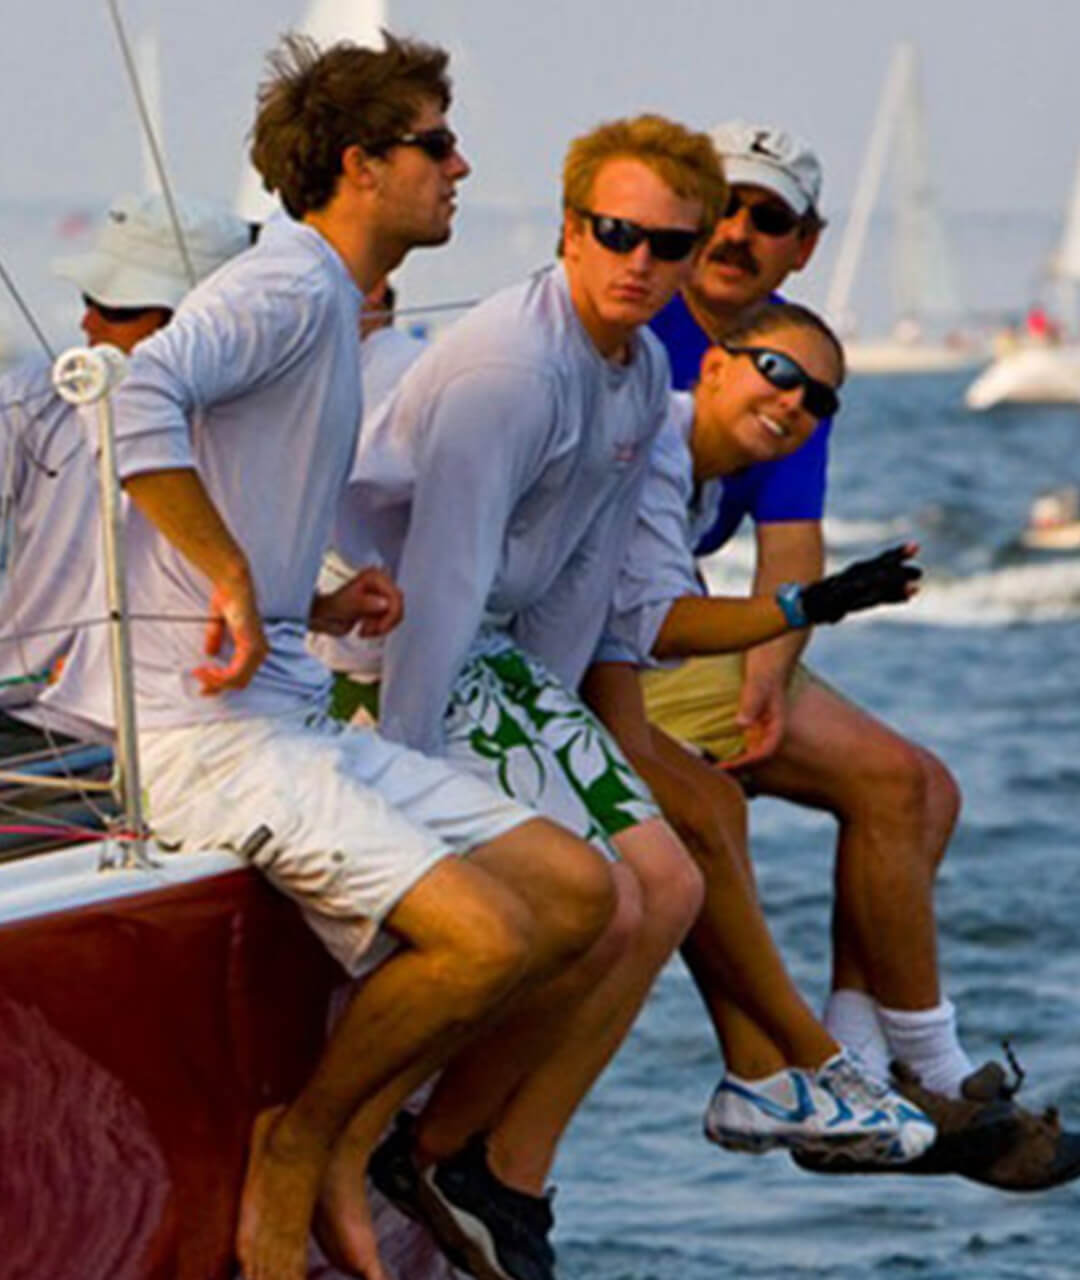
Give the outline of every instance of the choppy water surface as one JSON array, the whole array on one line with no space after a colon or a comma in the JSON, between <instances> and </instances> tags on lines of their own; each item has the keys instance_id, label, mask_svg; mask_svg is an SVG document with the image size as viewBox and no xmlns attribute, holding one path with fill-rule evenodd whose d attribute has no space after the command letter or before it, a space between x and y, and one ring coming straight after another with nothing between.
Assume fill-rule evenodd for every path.
<instances>
[{"instance_id":1,"label":"choppy water surface","mask_svg":"<svg viewBox=\"0 0 1080 1280\"><path fill-rule=\"evenodd\" d=\"M1080 559L1018 559L1013 544L1036 492L1080 477L1080 409L1018 409L974 416L960 406L963 378L855 381L836 433L829 524L831 553L838 562L909 535L923 543L930 579L917 606L818 634L812 646L813 665L856 699L946 758L963 786L966 810L941 876L938 897L943 968L969 1050L982 1061L1008 1036L1028 1069L1028 1105L1055 1101L1080 1128L1080 868L1076 827L1080 809ZM705 1019L683 968L669 968L629 1042L577 1121L558 1166L558 1239L563 1274L571 1280L715 1280L719 1277L978 1277L983 1280L1080 1276L1080 1183L1033 1197L1009 1196L954 1179L886 1177L830 1179L802 1173L780 1152L759 1158L720 1152L700 1138L701 1113L720 1069ZM827 984L831 823L774 801L754 805L754 855L771 923L797 980L819 1001ZM733 582L751 555L749 542L731 548L712 566L716 583Z\"/></svg>"}]
</instances>

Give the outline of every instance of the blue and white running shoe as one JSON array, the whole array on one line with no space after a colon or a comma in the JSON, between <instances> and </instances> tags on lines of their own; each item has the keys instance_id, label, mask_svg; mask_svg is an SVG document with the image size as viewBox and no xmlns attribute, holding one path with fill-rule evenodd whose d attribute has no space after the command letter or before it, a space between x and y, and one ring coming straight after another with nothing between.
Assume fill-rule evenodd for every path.
<instances>
[{"instance_id":1,"label":"blue and white running shoe","mask_svg":"<svg viewBox=\"0 0 1080 1280\"><path fill-rule=\"evenodd\" d=\"M901 1165L920 1156L933 1142L937 1131L928 1117L904 1097L870 1075L852 1055L842 1050L815 1071L791 1067L766 1078L748 1081L727 1073L717 1087L705 1116L705 1136L726 1149L758 1154L776 1148L814 1153L825 1160L837 1153L884 1165Z\"/></svg>"}]
</instances>

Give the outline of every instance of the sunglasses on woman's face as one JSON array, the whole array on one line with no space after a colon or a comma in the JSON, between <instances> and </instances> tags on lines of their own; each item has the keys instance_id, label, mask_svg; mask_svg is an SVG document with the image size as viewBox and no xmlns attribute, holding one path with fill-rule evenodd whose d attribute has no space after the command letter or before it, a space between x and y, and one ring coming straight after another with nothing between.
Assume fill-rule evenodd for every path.
<instances>
[{"instance_id":1,"label":"sunglasses on woman's face","mask_svg":"<svg viewBox=\"0 0 1080 1280\"><path fill-rule=\"evenodd\" d=\"M622 255L629 254L643 242L648 242L651 256L660 261L669 262L682 261L691 253L701 237L701 231L678 228L647 228L631 220L596 213L583 209L576 209L577 213L589 222L594 237L599 244L610 251Z\"/></svg>"},{"instance_id":2,"label":"sunglasses on woman's face","mask_svg":"<svg viewBox=\"0 0 1080 1280\"><path fill-rule=\"evenodd\" d=\"M732 190L720 220L732 219L744 207L747 211L747 215L755 230L764 235L777 238L787 235L798 226L801 220L799 216L785 204L779 201L763 200L752 204L748 203L736 192Z\"/></svg>"},{"instance_id":3,"label":"sunglasses on woman's face","mask_svg":"<svg viewBox=\"0 0 1080 1280\"><path fill-rule=\"evenodd\" d=\"M724 349L733 355L744 355L751 359L757 372L776 388L783 391L802 388L802 406L810 415L819 420L835 415L841 403L834 388L824 382L813 378L792 358L786 354L766 347L728 345L723 342Z\"/></svg>"},{"instance_id":4,"label":"sunglasses on woman's face","mask_svg":"<svg viewBox=\"0 0 1080 1280\"><path fill-rule=\"evenodd\" d=\"M408 146L420 149L435 162L440 163L450 158L457 149L458 139L452 130L444 126L440 126L426 130L407 133L371 144L366 149L377 154L396 146Z\"/></svg>"}]
</instances>

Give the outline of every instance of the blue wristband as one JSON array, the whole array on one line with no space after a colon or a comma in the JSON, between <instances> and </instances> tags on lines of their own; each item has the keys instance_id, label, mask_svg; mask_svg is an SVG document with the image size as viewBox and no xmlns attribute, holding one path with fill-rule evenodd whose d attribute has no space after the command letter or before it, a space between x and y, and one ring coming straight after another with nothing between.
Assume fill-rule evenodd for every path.
<instances>
[{"instance_id":1,"label":"blue wristband","mask_svg":"<svg viewBox=\"0 0 1080 1280\"><path fill-rule=\"evenodd\" d=\"M782 584L776 592L774 597L790 627L801 630L809 625L803 604L802 594L803 590L802 584L792 582Z\"/></svg>"}]
</instances>

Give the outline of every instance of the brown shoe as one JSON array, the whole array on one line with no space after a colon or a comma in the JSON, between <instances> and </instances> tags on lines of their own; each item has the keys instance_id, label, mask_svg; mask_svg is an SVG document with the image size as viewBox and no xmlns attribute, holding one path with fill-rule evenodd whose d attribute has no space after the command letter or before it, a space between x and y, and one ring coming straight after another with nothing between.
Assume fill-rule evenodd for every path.
<instances>
[{"instance_id":1,"label":"brown shoe","mask_svg":"<svg viewBox=\"0 0 1080 1280\"><path fill-rule=\"evenodd\" d=\"M932 1120L937 1130L937 1139L923 1155L905 1164L889 1166L844 1158L841 1152L827 1163L799 1152L793 1158L803 1169L825 1173L968 1174L971 1169L983 1170L994 1165L1011 1151L1018 1131L1017 1108L1009 1099L1003 1071L993 1063L968 1077L962 1084L962 1097L953 1098L924 1088L918 1076L903 1063L893 1062L892 1069L892 1086Z\"/></svg>"},{"instance_id":2,"label":"brown shoe","mask_svg":"<svg viewBox=\"0 0 1080 1280\"><path fill-rule=\"evenodd\" d=\"M971 1163L958 1171L970 1180L1002 1189L1019 1192L1044 1190L1080 1177L1080 1133L1063 1130L1057 1108L1049 1107L1040 1115L1013 1103L1015 1115L1015 1132L1005 1150L989 1161ZM1007 1045L1005 1049L1015 1073L1015 1083L1006 1084L1004 1071L997 1063L988 1063L968 1080L975 1080L975 1087L983 1097L1011 1100L1024 1076Z\"/></svg>"}]
</instances>

